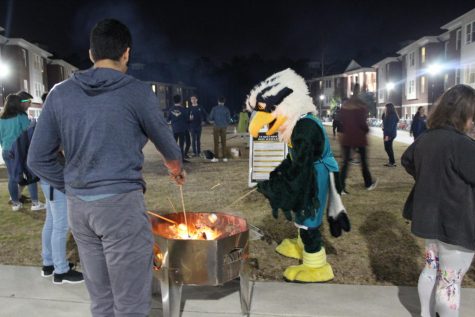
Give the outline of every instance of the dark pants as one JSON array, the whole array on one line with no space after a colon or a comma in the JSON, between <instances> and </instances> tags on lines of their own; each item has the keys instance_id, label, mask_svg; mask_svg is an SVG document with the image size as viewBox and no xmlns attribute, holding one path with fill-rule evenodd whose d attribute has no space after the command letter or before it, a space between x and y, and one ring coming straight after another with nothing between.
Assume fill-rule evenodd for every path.
<instances>
[{"instance_id":1,"label":"dark pants","mask_svg":"<svg viewBox=\"0 0 475 317\"><path fill-rule=\"evenodd\" d=\"M187 132L177 132L179 133L174 133L174 137L178 144L181 151L182 156L183 160L185 158L184 153L185 155L185 147L186 135L184 135L189 133Z\"/></svg>"},{"instance_id":2,"label":"dark pants","mask_svg":"<svg viewBox=\"0 0 475 317\"><path fill-rule=\"evenodd\" d=\"M227 158L226 155L226 128L222 128L214 127L213 131L214 141L214 146L215 156L219 158ZM222 156L219 155L219 140L221 140L221 142Z\"/></svg>"},{"instance_id":3,"label":"dark pants","mask_svg":"<svg viewBox=\"0 0 475 317\"><path fill-rule=\"evenodd\" d=\"M2 157L4 161L7 168L8 180L8 188L11 200L16 203L18 203L20 199L21 194L18 187L19 185L15 179L14 174L14 163L15 165L14 159L11 155L10 151L2 151ZM28 185L29 190L32 202L38 202L38 196L37 183L33 183Z\"/></svg>"},{"instance_id":4,"label":"dark pants","mask_svg":"<svg viewBox=\"0 0 475 317\"><path fill-rule=\"evenodd\" d=\"M153 245L154 241L149 220L146 211L142 190L114 196L94 201L84 201L76 197L68 196L68 213L72 233L77 244L86 285L90 296L91 304L91 312L93 317L131 317L148 316L151 305L151 297L153 254Z\"/></svg>"},{"instance_id":5,"label":"dark pants","mask_svg":"<svg viewBox=\"0 0 475 317\"><path fill-rule=\"evenodd\" d=\"M340 132L341 128L340 130L340 122L335 120L334 120L332 125L333 131L333 136L336 136L336 132Z\"/></svg>"},{"instance_id":6,"label":"dark pants","mask_svg":"<svg viewBox=\"0 0 475 317\"><path fill-rule=\"evenodd\" d=\"M192 148L193 152L195 155L199 155L201 152L201 141L200 143L201 136L201 132L202 132L201 128L197 129L192 129L190 130L191 134L192 144Z\"/></svg>"},{"instance_id":7,"label":"dark pants","mask_svg":"<svg viewBox=\"0 0 475 317\"><path fill-rule=\"evenodd\" d=\"M368 187L372 185L372 178L368 166L366 155L366 147L357 147L361 162L362 173L364 180L365 187ZM344 190L346 185L345 181L347 176L348 166L351 159L351 147L343 146L343 157L344 159L340 177L341 177L341 183Z\"/></svg>"},{"instance_id":8,"label":"dark pants","mask_svg":"<svg viewBox=\"0 0 475 317\"><path fill-rule=\"evenodd\" d=\"M393 140L395 139L391 139L387 141L384 141L384 147L389 159L389 163L391 164L395 164L395 161L393 147Z\"/></svg>"},{"instance_id":9,"label":"dark pants","mask_svg":"<svg viewBox=\"0 0 475 317\"><path fill-rule=\"evenodd\" d=\"M184 155L187 156L191 145L190 131L188 130L186 130L185 133L185 144Z\"/></svg>"}]
</instances>

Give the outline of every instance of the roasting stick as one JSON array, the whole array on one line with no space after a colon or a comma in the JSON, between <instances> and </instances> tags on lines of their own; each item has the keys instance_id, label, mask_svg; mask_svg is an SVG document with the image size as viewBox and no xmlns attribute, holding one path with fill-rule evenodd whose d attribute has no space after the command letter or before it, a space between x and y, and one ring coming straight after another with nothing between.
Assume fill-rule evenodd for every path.
<instances>
[{"instance_id":1,"label":"roasting stick","mask_svg":"<svg viewBox=\"0 0 475 317\"><path fill-rule=\"evenodd\" d=\"M257 187L253 189L249 191L249 192L242 196L237 199L230 204L223 208L223 210L225 210L233 205L239 201L243 199L249 195L257 190Z\"/></svg>"},{"instance_id":2,"label":"roasting stick","mask_svg":"<svg viewBox=\"0 0 475 317\"><path fill-rule=\"evenodd\" d=\"M154 216L171 223L177 225L178 225L178 223L172 220L157 214L150 211L147 211L148 214L149 212L149 214Z\"/></svg>"},{"instance_id":3,"label":"roasting stick","mask_svg":"<svg viewBox=\"0 0 475 317\"><path fill-rule=\"evenodd\" d=\"M168 196L167 199L169 202L175 214L176 212L177 214L177 211L174 205Z\"/></svg>"},{"instance_id":4,"label":"roasting stick","mask_svg":"<svg viewBox=\"0 0 475 317\"><path fill-rule=\"evenodd\" d=\"M212 190L217 187L221 185L222 184L218 183L217 184L211 187L210 190Z\"/></svg>"},{"instance_id":5,"label":"roasting stick","mask_svg":"<svg viewBox=\"0 0 475 317\"><path fill-rule=\"evenodd\" d=\"M182 205L184 215L185 223L187 230L188 237L191 237L189 233L189 229L188 226L186 213L184 201L183 191L183 187L184 186L180 185L180 190Z\"/></svg>"}]
</instances>

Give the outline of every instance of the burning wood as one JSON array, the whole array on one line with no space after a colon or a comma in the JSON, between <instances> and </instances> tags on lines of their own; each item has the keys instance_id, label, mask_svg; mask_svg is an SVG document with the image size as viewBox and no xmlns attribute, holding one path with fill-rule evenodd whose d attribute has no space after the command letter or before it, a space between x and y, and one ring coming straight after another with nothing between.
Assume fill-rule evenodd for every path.
<instances>
[{"instance_id":1,"label":"burning wood","mask_svg":"<svg viewBox=\"0 0 475 317\"><path fill-rule=\"evenodd\" d=\"M170 225L168 229L172 237L176 239L180 239L203 240L214 240L218 238L221 234L218 229L214 229L206 225L195 223L190 224L188 227L184 223L177 225Z\"/></svg>"}]
</instances>

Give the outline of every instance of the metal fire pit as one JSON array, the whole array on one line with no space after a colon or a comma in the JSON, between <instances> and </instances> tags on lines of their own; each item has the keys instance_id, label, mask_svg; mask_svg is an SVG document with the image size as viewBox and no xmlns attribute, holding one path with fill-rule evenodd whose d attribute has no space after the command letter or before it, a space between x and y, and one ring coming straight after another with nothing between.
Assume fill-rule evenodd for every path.
<instances>
[{"instance_id":1,"label":"metal fire pit","mask_svg":"<svg viewBox=\"0 0 475 317\"><path fill-rule=\"evenodd\" d=\"M151 219L155 242L156 252L159 251L159 257L155 256L155 274L160 282L163 307L163 313L165 317L173 317L180 316L180 309L182 285L213 286L221 285L238 277L240 278L240 297L242 314L249 315L250 301L249 271L246 263L249 255L249 231L246 220L242 218L222 213L214 213L218 218L209 217L212 213L187 212L187 224L201 223L220 231L221 235L214 240L203 240L177 239L175 234L170 229L170 223L158 218ZM184 213L174 213L163 216L178 223L185 223Z\"/></svg>"}]
</instances>

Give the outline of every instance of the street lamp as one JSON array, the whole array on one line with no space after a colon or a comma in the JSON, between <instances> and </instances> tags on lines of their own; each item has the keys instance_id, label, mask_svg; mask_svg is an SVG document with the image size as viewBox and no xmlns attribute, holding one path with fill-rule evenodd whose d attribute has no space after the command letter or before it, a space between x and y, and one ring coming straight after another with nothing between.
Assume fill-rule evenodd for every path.
<instances>
[{"instance_id":1,"label":"street lamp","mask_svg":"<svg viewBox=\"0 0 475 317\"><path fill-rule=\"evenodd\" d=\"M443 65L439 63L436 62L428 66L427 71L428 74L432 77L431 80L431 105L432 107L434 103L435 87L435 81L437 76L441 73L443 69Z\"/></svg>"},{"instance_id":2,"label":"street lamp","mask_svg":"<svg viewBox=\"0 0 475 317\"><path fill-rule=\"evenodd\" d=\"M386 90L389 92L395 88L395 84L392 82L388 82L386 85Z\"/></svg>"},{"instance_id":3,"label":"street lamp","mask_svg":"<svg viewBox=\"0 0 475 317\"><path fill-rule=\"evenodd\" d=\"M319 106L320 104L319 114L321 119L322 117L323 119L322 112L322 105L325 98L325 97L322 93L319 97L320 101Z\"/></svg>"},{"instance_id":4,"label":"street lamp","mask_svg":"<svg viewBox=\"0 0 475 317\"><path fill-rule=\"evenodd\" d=\"M5 98L4 93L4 79L6 79L10 74L10 69L9 65L0 60L0 89L1 87L0 92L2 96L1 99L2 103L2 107L3 106Z\"/></svg>"}]
</instances>

